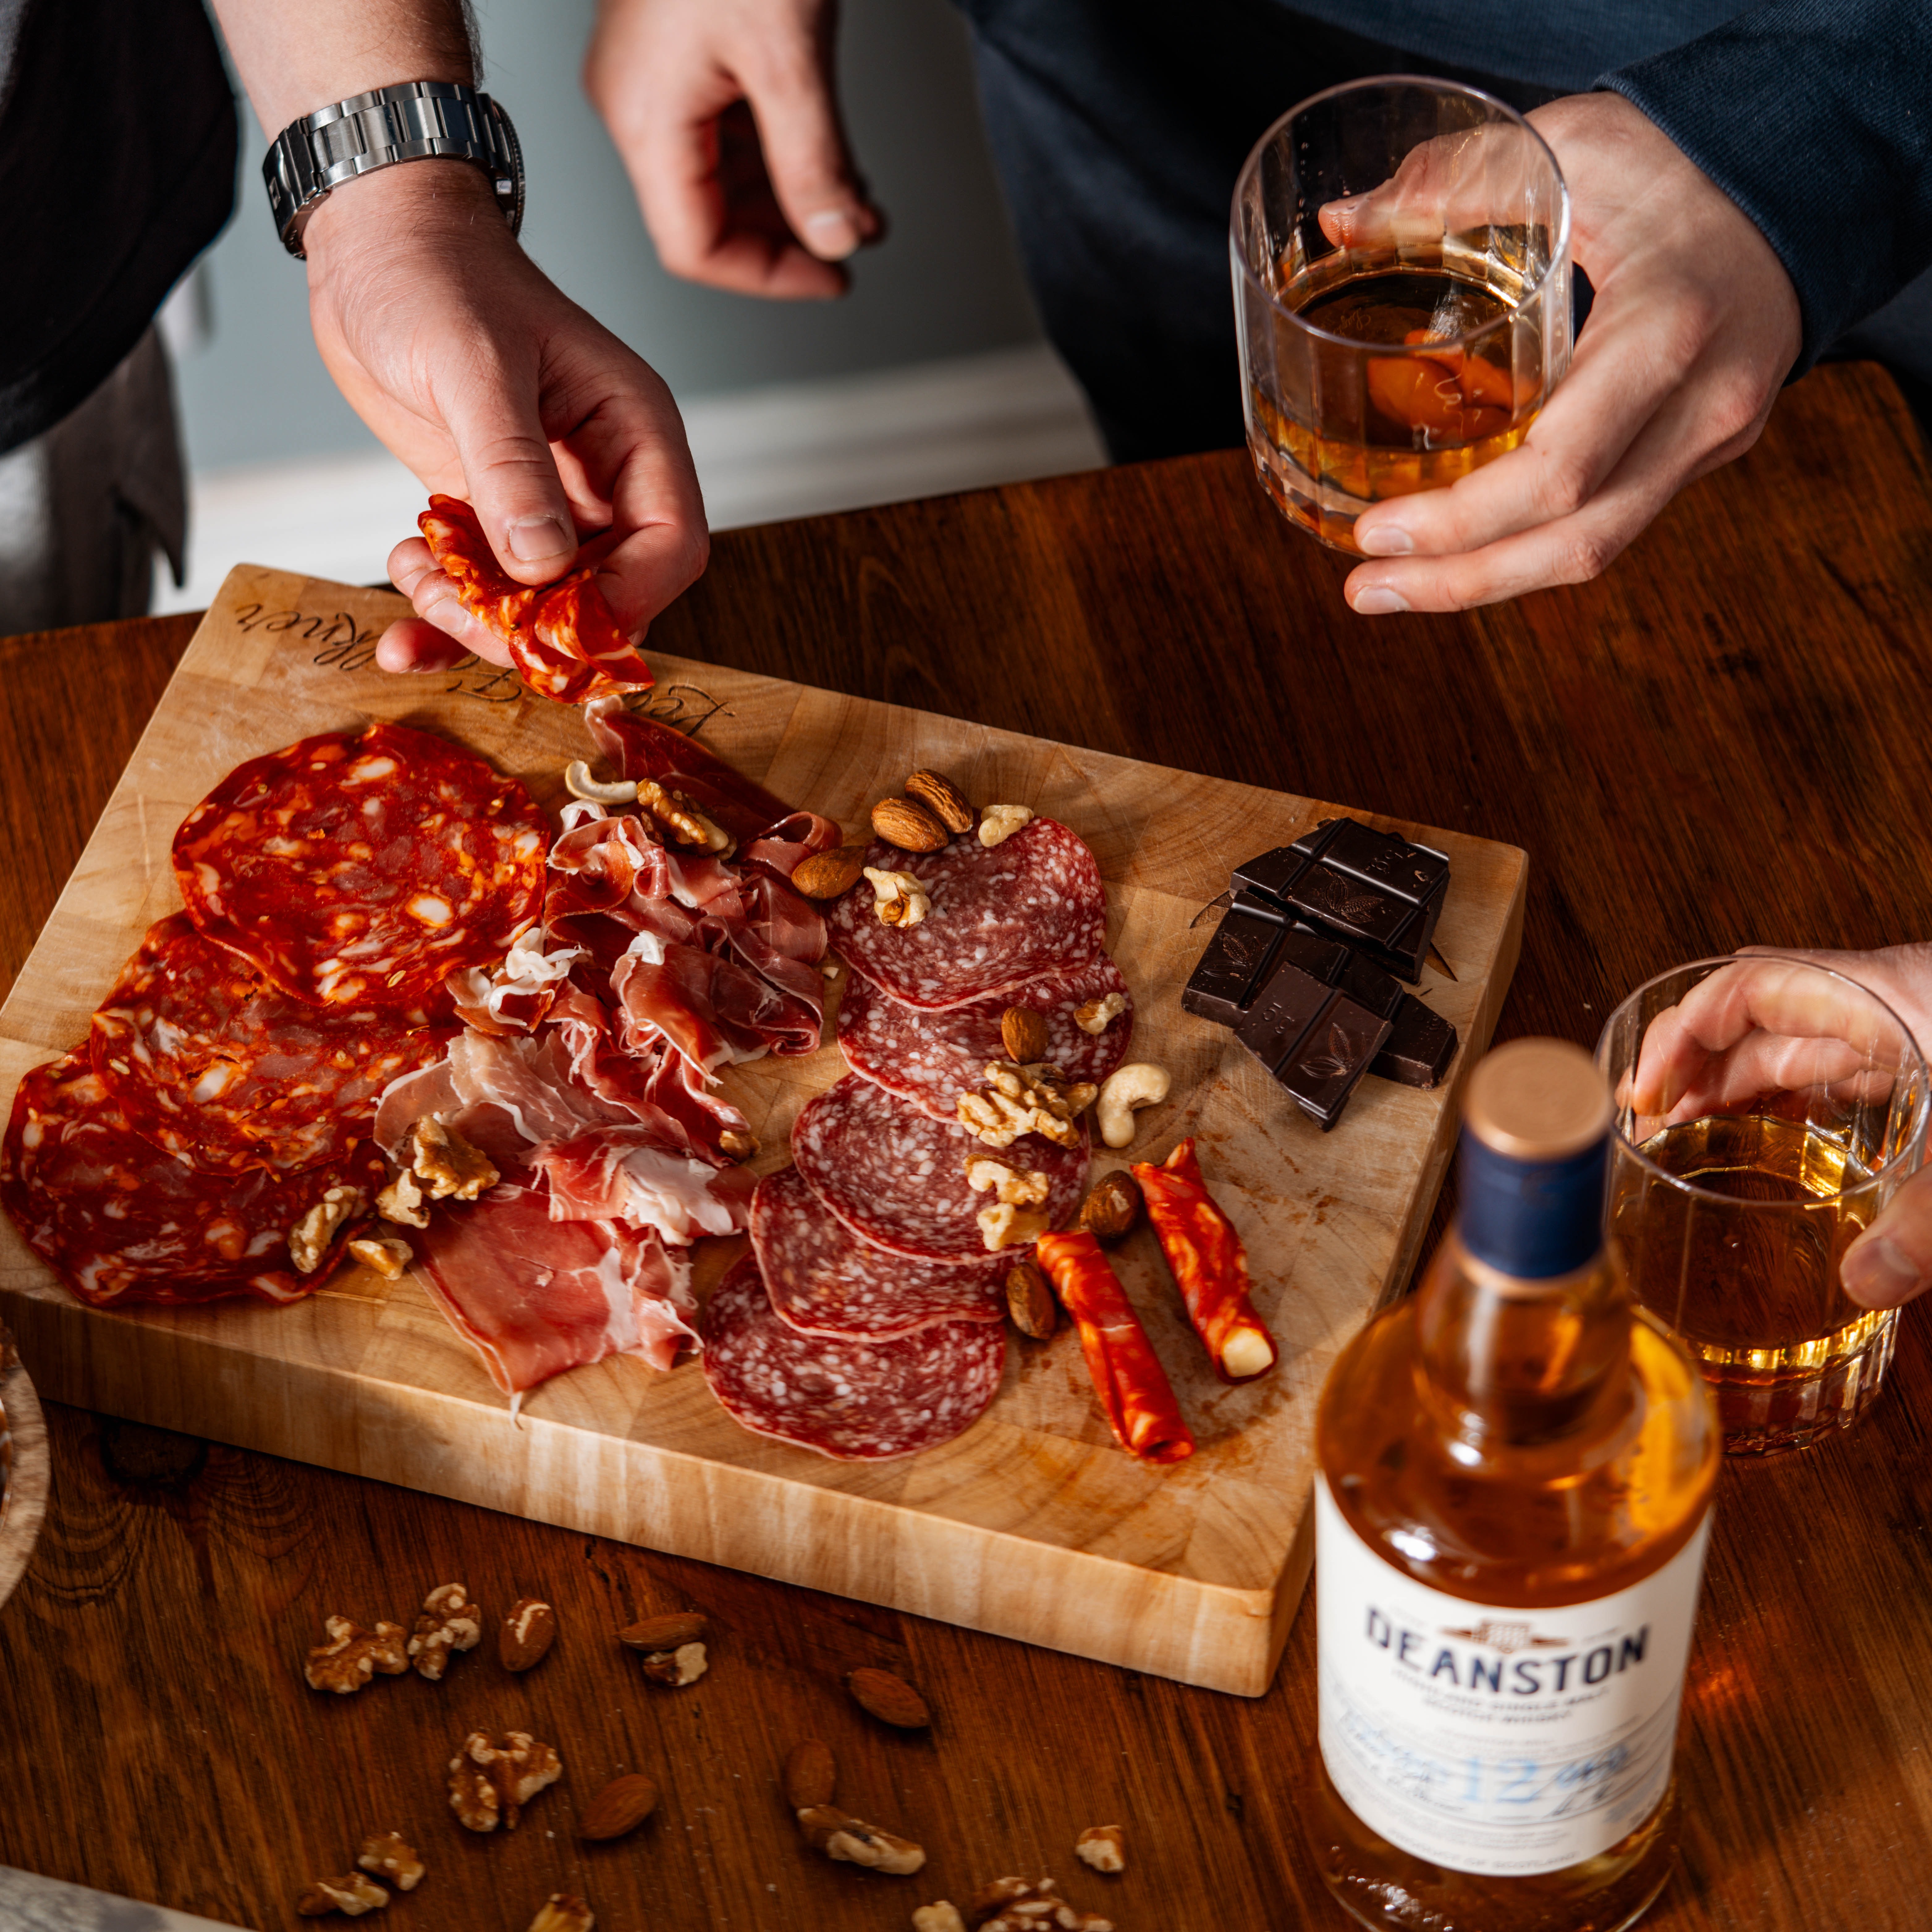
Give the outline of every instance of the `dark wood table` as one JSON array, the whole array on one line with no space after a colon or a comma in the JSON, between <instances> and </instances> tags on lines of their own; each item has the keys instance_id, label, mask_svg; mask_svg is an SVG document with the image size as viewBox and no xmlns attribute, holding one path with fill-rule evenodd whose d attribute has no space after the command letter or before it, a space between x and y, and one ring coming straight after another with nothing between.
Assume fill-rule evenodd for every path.
<instances>
[{"instance_id":1,"label":"dark wood table","mask_svg":"<svg viewBox=\"0 0 1932 1932\"><path fill-rule=\"evenodd\" d=\"M8 1738L0 1860L262 1930L292 1925L295 1892L378 1828L415 1834L430 1876L376 1924L520 1932L551 1889L580 1891L611 1932L908 1927L911 1907L1006 1872L1052 1870L1077 1900L1132 1932L1346 1924L1312 1878L1295 1828L1296 1778L1313 1729L1312 1619L1304 1609L1273 1691L1246 1702L102 1417L56 1408L54 1501L32 1572L0 1616L0 1701ZM1533 864L1522 962L1500 1030L1592 1039L1609 1005L1659 968L1750 940L1862 946L1932 934L1926 733L1932 639L1932 488L1913 423L1881 373L1853 365L1817 371L1785 395L1756 451L1690 488L1600 583L1454 617L1357 620L1340 602L1341 562L1282 526L1234 453L1151 465L725 535L706 578L657 628L667 649L1519 843ZM1932 1880L1932 1350L1912 1310L1886 1395L1861 1431L1782 1461L1726 1468L1687 1702L1684 1865L1649 1922L1658 1928L1920 1928ZM16 972L193 626L182 617L0 642L7 864L0 872L0 985ZM350 1604L406 1606L431 1576L460 1579L489 1606L532 1592L558 1605L564 1637L527 1678L463 1659L440 1687L405 1678L341 1700L307 1691L297 1668L326 1616ZM524 1724L581 1762L647 1768L664 1790L659 1814L634 1839L578 1846L555 1793L511 1838L470 1838L444 1808L441 1767L464 1729ZM784 1749L806 1734L828 1738L842 1760L842 1802L926 1844L928 1870L908 1881L834 1868L802 1850L776 1785ZM643 1614L694 1605L714 1620L712 1674L677 1694L646 1687L608 1633ZM890 1734L847 1705L839 1677L861 1663L897 1668L922 1685L939 1714L931 1736ZM1130 1832L1130 1871L1102 1880L1074 1863L1078 1831L1118 1819Z\"/></svg>"}]
</instances>

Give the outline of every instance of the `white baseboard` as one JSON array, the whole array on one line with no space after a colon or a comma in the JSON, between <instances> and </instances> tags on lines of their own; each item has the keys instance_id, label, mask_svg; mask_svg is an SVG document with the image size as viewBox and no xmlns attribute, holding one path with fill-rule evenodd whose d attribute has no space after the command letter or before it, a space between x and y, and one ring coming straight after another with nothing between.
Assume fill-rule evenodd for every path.
<instances>
[{"instance_id":1,"label":"white baseboard","mask_svg":"<svg viewBox=\"0 0 1932 1932\"><path fill-rule=\"evenodd\" d=\"M1042 345L863 375L698 398L684 405L684 417L712 527L718 530L1100 467L1107 459L1079 390L1051 350ZM424 495L416 478L386 452L207 471L192 478L188 582L178 588L160 570L154 607L157 613L204 608L232 565L246 560L352 584L381 580L393 544L412 532Z\"/></svg>"}]
</instances>

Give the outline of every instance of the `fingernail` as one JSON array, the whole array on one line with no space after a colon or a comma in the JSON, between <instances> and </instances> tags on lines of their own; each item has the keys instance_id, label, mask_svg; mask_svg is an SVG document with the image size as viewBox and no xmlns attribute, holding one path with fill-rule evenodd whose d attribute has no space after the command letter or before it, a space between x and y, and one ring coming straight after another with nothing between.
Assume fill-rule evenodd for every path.
<instances>
[{"instance_id":1,"label":"fingernail","mask_svg":"<svg viewBox=\"0 0 1932 1932\"><path fill-rule=\"evenodd\" d=\"M1364 554L1373 556L1406 555L1414 552L1414 539L1408 531L1398 524L1382 524L1366 532L1357 530L1358 543Z\"/></svg>"},{"instance_id":2,"label":"fingernail","mask_svg":"<svg viewBox=\"0 0 1932 1932\"><path fill-rule=\"evenodd\" d=\"M1912 1297L1922 1286L1922 1274L1896 1244L1883 1235L1868 1235L1857 1242L1847 1252L1842 1266L1842 1282L1849 1297L1868 1310L1894 1308Z\"/></svg>"},{"instance_id":3,"label":"fingernail","mask_svg":"<svg viewBox=\"0 0 1932 1932\"><path fill-rule=\"evenodd\" d=\"M1398 592L1388 586L1376 586L1361 590L1352 600L1352 608L1358 614L1378 616L1407 611L1410 606Z\"/></svg>"},{"instance_id":4,"label":"fingernail","mask_svg":"<svg viewBox=\"0 0 1932 1932\"><path fill-rule=\"evenodd\" d=\"M508 535L511 554L520 562L542 562L566 553L574 555L578 545L554 514L548 514L520 519L509 526Z\"/></svg>"},{"instance_id":5,"label":"fingernail","mask_svg":"<svg viewBox=\"0 0 1932 1932\"><path fill-rule=\"evenodd\" d=\"M806 239L813 253L824 260L844 259L856 250L860 239L856 226L850 214L844 210L827 209L807 216L805 224Z\"/></svg>"}]
</instances>

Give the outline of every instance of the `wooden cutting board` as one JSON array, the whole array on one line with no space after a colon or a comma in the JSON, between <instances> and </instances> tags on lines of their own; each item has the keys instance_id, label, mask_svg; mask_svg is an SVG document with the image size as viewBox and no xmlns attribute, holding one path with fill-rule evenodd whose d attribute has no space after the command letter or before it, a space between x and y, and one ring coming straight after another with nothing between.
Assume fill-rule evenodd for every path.
<instances>
[{"instance_id":1,"label":"wooden cutting board","mask_svg":"<svg viewBox=\"0 0 1932 1932\"><path fill-rule=\"evenodd\" d=\"M1283 1361L1270 1377L1230 1390L1210 1374L1146 1230L1118 1250L1117 1262L1198 1438L1192 1460L1166 1470L1139 1466L1113 1443L1070 1331L1042 1346L1010 1336L1003 1387L988 1415L954 1444L905 1462L838 1463L742 1432L723 1414L694 1364L662 1374L626 1358L572 1372L511 1409L417 1282L345 1271L302 1304L98 1312L77 1304L0 1218L0 1305L45 1396L1249 1696L1266 1689L1309 1570L1313 1406L1333 1355L1407 1276L1451 1152L1461 1079L1490 1036L1518 952L1527 860L1519 849L1412 825L1392 826L1448 853L1454 874L1436 941L1455 978L1428 968L1419 992L1460 1028L1463 1046L1445 1086L1426 1094L1369 1078L1334 1132L1324 1136L1221 1029L1182 1012L1178 995L1212 926L1196 916L1225 888L1230 864L1294 837L1339 808L658 653L648 706L790 800L836 817L861 836L869 806L920 765L946 770L976 802L1017 801L1066 822L1094 847L1109 891L1108 943L1140 1009L1133 1054L1171 1070L1173 1097L1143 1115L1130 1158L1159 1158L1185 1132L1197 1135L1209 1180L1241 1230ZM565 764L592 752L580 718L484 665L405 680L374 669L374 641L400 598L242 566L200 628L0 1016L0 1088L86 1036L88 1016L151 922L178 908L169 846L182 817L234 764L308 734L386 717L460 739L558 807ZM782 1166L796 1112L844 1070L836 1046L730 1070L727 1084L764 1143L759 1169ZM742 1239L704 1244L700 1294L742 1248Z\"/></svg>"}]
</instances>

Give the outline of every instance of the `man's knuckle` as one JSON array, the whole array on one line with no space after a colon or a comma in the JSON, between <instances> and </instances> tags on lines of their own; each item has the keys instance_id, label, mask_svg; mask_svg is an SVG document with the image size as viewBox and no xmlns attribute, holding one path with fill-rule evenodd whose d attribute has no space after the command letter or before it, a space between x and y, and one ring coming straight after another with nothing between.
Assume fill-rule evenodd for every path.
<instances>
[{"instance_id":1,"label":"man's knuckle","mask_svg":"<svg viewBox=\"0 0 1932 1932\"><path fill-rule=\"evenodd\" d=\"M1601 575L1622 548L1621 542L1606 531L1587 530L1574 532L1565 538L1557 553L1556 581L1573 584L1591 581Z\"/></svg>"}]
</instances>

